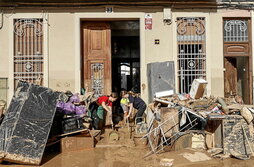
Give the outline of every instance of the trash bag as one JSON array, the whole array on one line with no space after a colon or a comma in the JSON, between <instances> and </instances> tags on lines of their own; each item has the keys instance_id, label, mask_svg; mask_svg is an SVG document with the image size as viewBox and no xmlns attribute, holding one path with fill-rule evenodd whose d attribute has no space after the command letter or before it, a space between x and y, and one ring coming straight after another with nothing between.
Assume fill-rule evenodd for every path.
<instances>
[{"instance_id":1,"label":"trash bag","mask_svg":"<svg viewBox=\"0 0 254 167\"><path fill-rule=\"evenodd\" d=\"M80 99L78 94L74 94L74 95L70 97L69 102L74 103L80 103Z\"/></svg>"}]
</instances>

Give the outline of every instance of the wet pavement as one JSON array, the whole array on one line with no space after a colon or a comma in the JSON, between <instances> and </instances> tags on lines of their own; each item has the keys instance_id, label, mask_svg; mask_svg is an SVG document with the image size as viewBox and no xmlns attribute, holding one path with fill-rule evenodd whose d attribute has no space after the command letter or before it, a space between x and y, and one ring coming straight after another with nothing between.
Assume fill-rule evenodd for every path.
<instances>
[{"instance_id":1,"label":"wet pavement","mask_svg":"<svg viewBox=\"0 0 254 167\"><path fill-rule=\"evenodd\" d=\"M149 150L142 148L118 147L110 148L97 148L80 151L68 152L70 153L49 154L45 155L41 167L153 167L162 166L159 161L163 158L167 158L174 159L174 167L236 167L254 167L254 158L247 160L239 160L231 158L223 160L216 159L212 159L207 161L197 162L191 162L183 157L182 154L187 152L192 153L196 151L188 149L177 152L169 152L161 154L155 155L145 158L143 158L144 154ZM23 165L7 164L5 165L0 165L0 167L9 166L16 167L21 167L29 165Z\"/></svg>"},{"instance_id":2,"label":"wet pavement","mask_svg":"<svg viewBox=\"0 0 254 167\"><path fill-rule=\"evenodd\" d=\"M186 149L179 151L172 151L159 154L154 154L149 156L145 158L144 157L150 150L146 147L142 146L136 147L133 141L130 136L130 133L126 129L118 130L119 137L119 141L112 143L108 142L107 134L111 131L106 131L101 141L97 143L96 148L89 149L64 153L56 152L57 149L59 152L60 145L56 145L50 148L45 151L41 165L41 167L157 167L164 166L160 163L163 158L174 159L174 167L254 167L254 157L249 160L239 160L234 158L230 158L223 160L212 158L206 151L190 149ZM28 165L22 165L12 164L1 164L0 167L4 167L8 166L15 167L19 167L30 166ZM198 162L192 162L189 160L198 160ZM189 159L185 158L186 156L191 158Z\"/></svg>"}]
</instances>

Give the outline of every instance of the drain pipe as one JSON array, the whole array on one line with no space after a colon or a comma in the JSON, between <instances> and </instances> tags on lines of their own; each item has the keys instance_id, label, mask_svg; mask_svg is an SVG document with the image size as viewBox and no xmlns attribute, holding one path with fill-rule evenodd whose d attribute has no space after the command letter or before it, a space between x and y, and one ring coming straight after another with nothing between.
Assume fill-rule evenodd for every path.
<instances>
[{"instance_id":1,"label":"drain pipe","mask_svg":"<svg viewBox=\"0 0 254 167\"><path fill-rule=\"evenodd\" d=\"M0 22L0 31L2 29L3 25L3 10L1 11Z\"/></svg>"}]
</instances>

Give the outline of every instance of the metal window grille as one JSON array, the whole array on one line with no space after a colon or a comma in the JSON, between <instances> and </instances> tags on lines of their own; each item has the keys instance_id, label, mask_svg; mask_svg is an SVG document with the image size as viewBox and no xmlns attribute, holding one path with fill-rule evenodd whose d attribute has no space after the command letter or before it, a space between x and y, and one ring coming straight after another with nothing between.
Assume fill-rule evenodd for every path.
<instances>
[{"instance_id":1,"label":"metal window grille","mask_svg":"<svg viewBox=\"0 0 254 167\"><path fill-rule=\"evenodd\" d=\"M7 97L8 83L8 79L6 78L0 78L0 100L2 100L7 101Z\"/></svg>"},{"instance_id":2,"label":"metal window grille","mask_svg":"<svg viewBox=\"0 0 254 167\"><path fill-rule=\"evenodd\" d=\"M23 80L41 85L42 85L43 77L43 60L44 62L43 53L43 20L41 19L14 19L14 75L14 85L16 88L18 81L19 80Z\"/></svg>"},{"instance_id":3,"label":"metal window grille","mask_svg":"<svg viewBox=\"0 0 254 167\"><path fill-rule=\"evenodd\" d=\"M92 89L93 89L95 93L94 94L95 97L99 97L99 96L103 95L104 84L103 80L104 82L104 64L102 63L91 63L91 81Z\"/></svg>"},{"instance_id":4,"label":"metal window grille","mask_svg":"<svg viewBox=\"0 0 254 167\"><path fill-rule=\"evenodd\" d=\"M249 40L248 37L248 20L224 20L224 39L225 42L247 42Z\"/></svg>"},{"instance_id":5,"label":"metal window grille","mask_svg":"<svg viewBox=\"0 0 254 167\"><path fill-rule=\"evenodd\" d=\"M197 78L201 78L206 79L206 62L205 39L206 41L205 32L205 18L197 17L182 17L177 19L177 32L178 54L178 68L179 90L180 93L189 93L193 80Z\"/></svg>"}]
</instances>

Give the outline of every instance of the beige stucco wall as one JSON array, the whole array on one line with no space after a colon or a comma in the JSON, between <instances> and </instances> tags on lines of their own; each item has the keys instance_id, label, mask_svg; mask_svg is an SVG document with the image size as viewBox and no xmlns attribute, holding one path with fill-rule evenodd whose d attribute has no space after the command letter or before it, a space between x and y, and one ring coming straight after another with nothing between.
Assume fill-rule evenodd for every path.
<instances>
[{"instance_id":1,"label":"beige stucco wall","mask_svg":"<svg viewBox=\"0 0 254 167\"><path fill-rule=\"evenodd\" d=\"M9 21L8 19L4 17L3 26L1 30L0 28L0 77L8 78L9 72L9 65L8 67L9 61L9 40L10 42L9 33Z\"/></svg>"},{"instance_id":2,"label":"beige stucco wall","mask_svg":"<svg viewBox=\"0 0 254 167\"><path fill-rule=\"evenodd\" d=\"M49 87L55 90L64 91L69 90L73 92L75 91L75 46L74 48L75 40L74 31L75 33L74 25L74 14L68 13L49 13L49 31L48 29L49 36L49 60L48 58L49 66Z\"/></svg>"},{"instance_id":3,"label":"beige stucco wall","mask_svg":"<svg viewBox=\"0 0 254 167\"><path fill-rule=\"evenodd\" d=\"M210 84L211 94L215 96L224 96L224 83L223 74L224 76L223 69L223 28L223 24L222 17L220 13L210 13L209 16L210 25L209 27L210 31L209 33L210 35L208 41L209 39L209 44L207 47L209 50L209 59L207 62L210 74L210 81L209 79Z\"/></svg>"},{"instance_id":4,"label":"beige stucco wall","mask_svg":"<svg viewBox=\"0 0 254 167\"><path fill-rule=\"evenodd\" d=\"M155 12L157 13L152 13L153 21L153 26L152 30L145 30L145 40L146 58L146 62L147 64L153 62L161 62L166 61L173 60L173 54L172 50L173 45L172 32L172 25L168 25L163 22L163 12ZM159 39L160 40L160 44L156 45L155 43L155 39Z\"/></svg>"},{"instance_id":5,"label":"beige stucco wall","mask_svg":"<svg viewBox=\"0 0 254 167\"><path fill-rule=\"evenodd\" d=\"M103 12L93 12L85 11L74 13L76 12L52 12L46 13L48 19L48 23L44 25L48 27L45 50L47 51L46 66L49 71L47 81L49 87L55 90L65 91L70 90L74 92L79 92L80 88L80 24L80 19L85 18L113 18L133 18L140 19L140 35L141 39L140 43L141 49L141 85L145 83L145 88L141 94L146 101L148 97L146 67L148 63L162 61L173 61L177 62L176 24L175 19L178 17L206 17L206 45L207 67L207 78L208 82L207 89L207 95L223 96L224 92L223 67L223 44L222 17L225 16L228 11L208 12L182 12L176 11L172 13L173 19L171 25L163 24L163 14L162 9L142 12L136 11L129 12L118 9L114 14L106 14ZM12 44L9 30L11 30L11 25L9 23L17 13L12 17L5 17L3 29L0 30L0 77L10 77L11 72ZM153 17L153 30L144 30L144 16L145 12L151 13ZM159 39L161 44L157 45L154 44L154 39ZM33 14L28 14L26 15L33 17ZM36 14L40 16L41 12Z\"/></svg>"}]
</instances>

